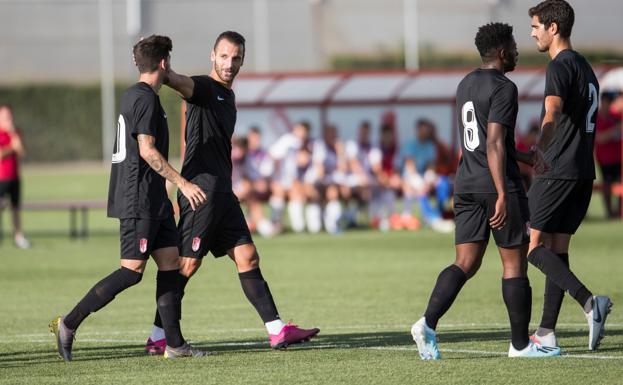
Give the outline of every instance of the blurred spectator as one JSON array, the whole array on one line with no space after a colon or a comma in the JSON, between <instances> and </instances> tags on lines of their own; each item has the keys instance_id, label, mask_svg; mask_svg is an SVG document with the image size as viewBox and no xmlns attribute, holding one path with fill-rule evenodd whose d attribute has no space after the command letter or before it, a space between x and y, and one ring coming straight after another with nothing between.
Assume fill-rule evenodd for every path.
<instances>
[{"instance_id":1,"label":"blurred spectator","mask_svg":"<svg viewBox=\"0 0 623 385\"><path fill-rule=\"evenodd\" d=\"M443 216L447 215L453 217L454 214L452 205L450 203L452 195L452 181L458 167L459 158L454 150L446 143L438 137L434 124L432 127L432 139L435 145L437 154L435 161L435 172L437 173L439 180L436 190L438 207Z\"/></svg>"},{"instance_id":2,"label":"blurred spectator","mask_svg":"<svg viewBox=\"0 0 623 385\"><path fill-rule=\"evenodd\" d=\"M312 147L312 166L305 174L305 190L309 202L306 213L307 225L310 232L320 232L322 221L327 232L331 234L336 234L342 231L340 224L343 208L339 198L350 199L350 189L346 183L347 166L343 144L339 138L336 126L329 124L323 127L322 138L315 140Z\"/></svg>"},{"instance_id":3,"label":"blurred spectator","mask_svg":"<svg viewBox=\"0 0 623 385\"><path fill-rule=\"evenodd\" d=\"M288 203L287 207L290 226L294 232L301 232L305 230L305 206L307 199L303 185L304 177L311 165L311 151L312 141L310 137L310 125L306 121L295 124L291 133L284 134L270 147L268 152L274 163L274 168L270 185L271 194L269 202L271 209L271 218L275 227L281 228L283 210L287 199Z\"/></svg>"},{"instance_id":4,"label":"blurred spectator","mask_svg":"<svg viewBox=\"0 0 623 385\"><path fill-rule=\"evenodd\" d=\"M240 201L246 204L249 214L248 224L250 229L265 237L274 235L275 230L271 221L265 218L262 205L267 201L270 194L268 186L268 176L272 171L272 164L266 152L261 148L261 133L258 127L252 127L249 132L246 138L239 138L235 139L232 145L232 162L233 166L232 179L234 192Z\"/></svg>"},{"instance_id":5,"label":"blurred spectator","mask_svg":"<svg viewBox=\"0 0 623 385\"><path fill-rule=\"evenodd\" d=\"M346 215L347 225L352 226L357 224L357 216L359 208L367 206L368 210L368 219L369 221L378 214L376 209L379 205L379 195L378 191L380 187L378 182L381 177L382 169L382 154L379 148L372 145L370 138L371 127L369 121L363 121L359 127L356 140L347 141L345 149L346 159L348 163L348 174L346 180L347 185L352 189L352 196L355 202L347 202Z\"/></svg>"},{"instance_id":6,"label":"blurred spectator","mask_svg":"<svg viewBox=\"0 0 623 385\"><path fill-rule=\"evenodd\" d=\"M536 144L540 133L540 123L538 119L535 119L530 122L527 132L523 135L517 138L516 143L517 149L523 152L529 152L531 147ZM533 177L533 166L527 164L522 162L518 162L520 173L524 184L525 190L528 191L532 183Z\"/></svg>"},{"instance_id":7,"label":"blurred spectator","mask_svg":"<svg viewBox=\"0 0 623 385\"><path fill-rule=\"evenodd\" d=\"M379 188L375 190L375 194L372 199L374 205L371 210L373 214L371 221L373 226L377 225L381 230L385 231L391 228L397 230L404 228L399 214L395 213L396 209L395 205L397 194L401 189L401 180L396 168L398 157L397 143L398 141L395 124L392 119L386 119L382 122L379 147L381 152L381 170L377 177Z\"/></svg>"},{"instance_id":8,"label":"blurred spectator","mask_svg":"<svg viewBox=\"0 0 623 385\"><path fill-rule=\"evenodd\" d=\"M10 198L14 236L14 242L17 247L24 249L31 246L29 242L25 237L21 228L20 212L21 204L21 184L19 172L19 158L25 156L25 151L19 131L14 125L12 112L9 106L3 105L0 108L0 199L8 194Z\"/></svg>"},{"instance_id":9,"label":"blurred spectator","mask_svg":"<svg viewBox=\"0 0 623 385\"><path fill-rule=\"evenodd\" d=\"M602 175L602 190L606 211L607 217L612 218L618 217L621 212L621 198L615 198L613 203L612 190L612 185L621 181L621 141L623 106L623 94L618 93L602 92L595 128L595 150L597 161L600 167Z\"/></svg>"},{"instance_id":10,"label":"blurred spectator","mask_svg":"<svg viewBox=\"0 0 623 385\"><path fill-rule=\"evenodd\" d=\"M426 119L419 119L416 124L416 137L404 144L401 150L403 186L403 209L402 218L404 223L409 223L413 217L412 205L416 200L419 204L421 214L425 222L431 226L434 230L442 232L451 232L454 228L452 221L443 219L441 209L450 196L450 182L448 176L439 176L436 171L437 167L436 162L438 158L434 123ZM429 197L432 193L437 199L437 206L432 206Z\"/></svg>"}]
</instances>

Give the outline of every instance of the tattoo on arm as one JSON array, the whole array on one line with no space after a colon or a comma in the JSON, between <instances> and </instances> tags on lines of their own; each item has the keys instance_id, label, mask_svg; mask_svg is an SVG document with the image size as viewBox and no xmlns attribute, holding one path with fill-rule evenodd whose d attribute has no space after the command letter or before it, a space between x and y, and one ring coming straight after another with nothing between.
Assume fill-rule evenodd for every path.
<instances>
[{"instance_id":1,"label":"tattoo on arm","mask_svg":"<svg viewBox=\"0 0 623 385\"><path fill-rule=\"evenodd\" d=\"M146 161L153 170L166 179L177 185L179 182L181 177L179 173L175 170L155 147L155 138L151 136L139 134L137 139L139 143L139 148L141 153L141 157Z\"/></svg>"}]
</instances>

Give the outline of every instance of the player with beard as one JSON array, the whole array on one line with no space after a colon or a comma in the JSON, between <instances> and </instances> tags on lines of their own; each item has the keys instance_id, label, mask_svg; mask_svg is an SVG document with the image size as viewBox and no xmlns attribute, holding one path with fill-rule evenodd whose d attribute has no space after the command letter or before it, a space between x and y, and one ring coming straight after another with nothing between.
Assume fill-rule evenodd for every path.
<instances>
[{"instance_id":1,"label":"player with beard","mask_svg":"<svg viewBox=\"0 0 623 385\"><path fill-rule=\"evenodd\" d=\"M181 175L201 187L207 194L207 201L194 212L187 197L177 194L180 208L180 220L177 226L181 236L180 255L180 272L182 283L182 293L190 277L198 270L205 255L210 252L216 257L227 255L234 261L243 291L262 319L268 332L271 347L278 349L310 339L318 333L319 329L303 329L291 324L286 324L281 320L267 283L264 279L259 264L260 260L238 200L232 191L231 139L236 121L235 96L231 86L243 63L245 51L245 38L237 32L225 31L218 36L211 53L212 69L209 75L189 77L170 71L168 86L177 91L188 103L186 118L186 146ZM162 330L161 314L157 311L151 335L145 349L150 353L159 354L166 343Z\"/></svg>"},{"instance_id":2,"label":"player with beard","mask_svg":"<svg viewBox=\"0 0 623 385\"><path fill-rule=\"evenodd\" d=\"M411 332L422 360L437 360L442 358L437 345L436 332L437 323L450 307L467 280L475 275L481 264L491 232L499 249L503 267L502 293L509 317L511 329L511 342L508 353L508 357L542 357L560 355L559 348L543 348L530 341L528 332L531 310L531 290L527 274L527 263L526 256L529 239L527 234L528 206L515 155L514 129L518 110L518 94L516 85L503 74L515 68L518 54L511 26L501 23L490 23L479 28L475 41L482 60L482 66L468 74L459 84L456 98L461 144L463 150L455 182L454 206L456 226L455 233L456 255L455 262L440 273L423 317L412 326Z\"/></svg>"}]
</instances>

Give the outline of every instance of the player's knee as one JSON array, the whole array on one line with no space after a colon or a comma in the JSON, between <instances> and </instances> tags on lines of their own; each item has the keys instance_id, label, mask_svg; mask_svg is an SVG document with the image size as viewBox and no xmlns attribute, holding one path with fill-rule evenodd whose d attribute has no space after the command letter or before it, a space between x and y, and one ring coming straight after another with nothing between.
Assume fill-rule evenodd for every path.
<instances>
[{"instance_id":1,"label":"player's knee","mask_svg":"<svg viewBox=\"0 0 623 385\"><path fill-rule=\"evenodd\" d=\"M236 264L239 271L247 271L255 269L259 267L259 255L254 245L252 244L237 246L234 251L234 260Z\"/></svg>"},{"instance_id":2,"label":"player's knee","mask_svg":"<svg viewBox=\"0 0 623 385\"><path fill-rule=\"evenodd\" d=\"M195 274L201 265L202 261L201 259L195 258L182 257L180 260L180 265L179 270L180 274L188 278Z\"/></svg>"},{"instance_id":3,"label":"player's knee","mask_svg":"<svg viewBox=\"0 0 623 385\"><path fill-rule=\"evenodd\" d=\"M472 278L477 272L481 266L481 259L457 258L455 263L465 274L467 279Z\"/></svg>"}]
</instances>

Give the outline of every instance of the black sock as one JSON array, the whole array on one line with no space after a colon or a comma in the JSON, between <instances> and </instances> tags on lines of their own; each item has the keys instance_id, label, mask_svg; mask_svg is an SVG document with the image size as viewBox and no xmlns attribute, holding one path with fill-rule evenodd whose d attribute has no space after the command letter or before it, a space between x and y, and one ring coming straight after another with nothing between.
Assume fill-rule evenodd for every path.
<instances>
[{"instance_id":1,"label":"black sock","mask_svg":"<svg viewBox=\"0 0 623 385\"><path fill-rule=\"evenodd\" d=\"M546 277L544 296L543 312L540 327L543 328L554 330L556 327L558 317L564 297L564 291L559 287L550 279ZM569 268L569 258L568 253L558 253L557 255L564 264Z\"/></svg>"},{"instance_id":2,"label":"black sock","mask_svg":"<svg viewBox=\"0 0 623 385\"><path fill-rule=\"evenodd\" d=\"M168 346L175 348L182 346L185 342L181 333L180 325L181 311L180 277L179 270L161 271L157 271L157 282L156 295L158 311L161 317L163 327Z\"/></svg>"},{"instance_id":3,"label":"black sock","mask_svg":"<svg viewBox=\"0 0 623 385\"><path fill-rule=\"evenodd\" d=\"M438 321L446 312L450 307L467 280L466 274L457 266L453 264L444 269L439 275L435 286L431 294L425 314L426 322L431 329L436 329Z\"/></svg>"},{"instance_id":4,"label":"black sock","mask_svg":"<svg viewBox=\"0 0 623 385\"><path fill-rule=\"evenodd\" d=\"M556 285L563 290L567 292L583 307L592 296L592 294L579 280L562 261L557 255L548 249L542 246L538 246L531 251L528 255L528 261L540 270Z\"/></svg>"},{"instance_id":5,"label":"black sock","mask_svg":"<svg viewBox=\"0 0 623 385\"><path fill-rule=\"evenodd\" d=\"M502 279L502 292L504 301L508 312L511 328L511 339L513 347L518 350L524 349L529 343L529 331L528 331L531 314L532 297L531 288L527 277L517 277L517 278Z\"/></svg>"},{"instance_id":6,"label":"black sock","mask_svg":"<svg viewBox=\"0 0 623 385\"><path fill-rule=\"evenodd\" d=\"M91 313L97 311L105 306L114 299L117 294L141 281L142 274L126 268L122 267L95 284L79 303L75 306L73 310L65 316L63 321L66 327L73 330L77 329L83 320Z\"/></svg>"},{"instance_id":7,"label":"black sock","mask_svg":"<svg viewBox=\"0 0 623 385\"><path fill-rule=\"evenodd\" d=\"M183 299L183 297L185 293L185 288L190 278L180 274L179 280L180 288L179 286L181 299ZM163 328L163 326L161 318L157 308L155 313L154 326L161 328Z\"/></svg>"},{"instance_id":8,"label":"black sock","mask_svg":"<svg viewBox=\"0 0 623 385\"><path fill-rule=\"evenodd\" d=\"M263 278L259 266L258 268L247 272L239 273L239 277L243 291L248 299L257 311L264 323L274 321L280 318L267 283Z\"/></svg>"}]
</instances>

